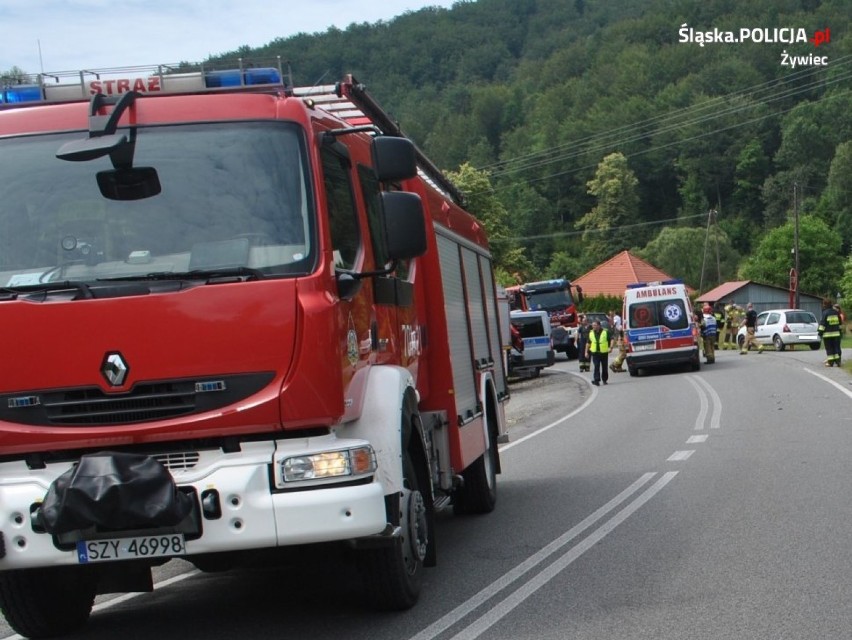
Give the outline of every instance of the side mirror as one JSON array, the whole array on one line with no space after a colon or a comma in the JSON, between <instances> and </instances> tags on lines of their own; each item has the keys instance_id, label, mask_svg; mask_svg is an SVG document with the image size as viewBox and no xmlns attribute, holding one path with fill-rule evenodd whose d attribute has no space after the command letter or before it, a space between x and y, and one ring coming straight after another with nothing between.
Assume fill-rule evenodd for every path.
<instances>
[{"instance_id":1,"label":"side mirror","mask_svg":"<svg viewBox=\"0 0 852 640\"><path fill-rule=\"evenodd\" d=\"M406 192L382 192L382 201L387 255L390 260L404 260L422 255L427 250L427 244L424 213L422 203L418 195Z\"/></svg>"},{"instance_id":2,"label":"side mirror","mask_svg":"<svg viewBox=\"0 0 852 640\"><path fill-rule=\"evenodd\" d=\"M382 182L394 182L412 177L417 174L416 156L414 144L407 138L387 136L378 136L373 139L371 148L373 164L378 180Z\"/></svg>"}]
</instances>

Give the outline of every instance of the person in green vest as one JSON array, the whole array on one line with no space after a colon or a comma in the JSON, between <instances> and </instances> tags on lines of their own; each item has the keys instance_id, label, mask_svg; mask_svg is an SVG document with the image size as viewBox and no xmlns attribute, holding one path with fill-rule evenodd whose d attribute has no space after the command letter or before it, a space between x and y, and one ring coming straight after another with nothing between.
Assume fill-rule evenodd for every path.
<instances>
[{"instance_id":1,"label":"person in green vest","mask_svg":"<svg viewBox=\"0 0 852 640\"><path fill-rule=\"evenodd\" d=\"M587 358L590 357L593 367L593 376L592 385L599 386L602 380L604 385L608 385L608 355L613 347L614 336L610 336L608 330L601 327L600 321L595 320L592 324L592 330L589 332L587 346Z\"/></svg>"}]
</instances>

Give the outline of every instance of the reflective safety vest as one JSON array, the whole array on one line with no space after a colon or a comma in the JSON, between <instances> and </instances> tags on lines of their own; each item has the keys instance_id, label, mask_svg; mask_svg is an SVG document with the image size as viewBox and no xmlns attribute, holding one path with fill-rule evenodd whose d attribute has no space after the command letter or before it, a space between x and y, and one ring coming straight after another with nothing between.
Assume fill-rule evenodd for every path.
<instances>
[{"instance_id":1,"label":"reflective safety vest","mask_svg":"<svg viewBox=\"0 0 852 640\"><path fill-rule=\"evenodd\" d=\"M590 331L588 338L590 346L589 349L591 353L608 352L609 350L609 338L607 329L602 329L598 335L595 331Z\"/></svg>"},{"instance_id":2,"label":"reflective safety vest","mask_svg":"<svg viewBox=\"0 0 852 640\"><path fill-rule=\"evenodd\" d=\"M707 314L703 314L703 318L704 328L702 332L702 337L715 337L717 334L717 324L716 319L713 315Z\"/></svg>"}]
</instances>

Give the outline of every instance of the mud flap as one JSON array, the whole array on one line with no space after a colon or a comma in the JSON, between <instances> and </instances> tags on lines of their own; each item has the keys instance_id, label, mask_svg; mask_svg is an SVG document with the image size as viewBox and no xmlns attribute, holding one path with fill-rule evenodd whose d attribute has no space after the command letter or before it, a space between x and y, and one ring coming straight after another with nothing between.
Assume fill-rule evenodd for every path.
<instances>
[{"instance_id":1,"label":"mud flap","mask_svg":"<svg viewBox=\"0 0 852 640\"><path fill-rule=\"evenodd\" d=\"M54 535L93 527L111 530L146 529L175 526L192 512L193 498L179 491L169 471L159 462L150 456L117 452L101 452L82 456L78 464L54 480L48 491L37 517L45 531Z\"/></svg>"}]
</instances>

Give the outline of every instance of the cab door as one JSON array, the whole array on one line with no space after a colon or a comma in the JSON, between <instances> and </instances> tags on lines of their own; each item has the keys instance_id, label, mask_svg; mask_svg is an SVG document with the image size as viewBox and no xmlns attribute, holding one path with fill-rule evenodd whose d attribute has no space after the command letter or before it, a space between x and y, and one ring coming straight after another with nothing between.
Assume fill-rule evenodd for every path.
<instances>
[{"instance_id":1,"label":"cab door","mask_svg":"<svg viewBox=\"0 0 852 640\"><path fill-rule=\"evenodd\" d=\"M335 363L329 363L329 375L340 375L343 389L344 421L360 416L367 373L373 348L371 290L369 284L346 272L356 274L364 269L365 261L364 231L361 224L353 186L352 165L349 149L338 140L331 144L323 144L320 149L325 197L334 267L337 279L339 298L336 304L335 334L330 338L338 341L339 360Z\"/></svg>"}]
</instances>

